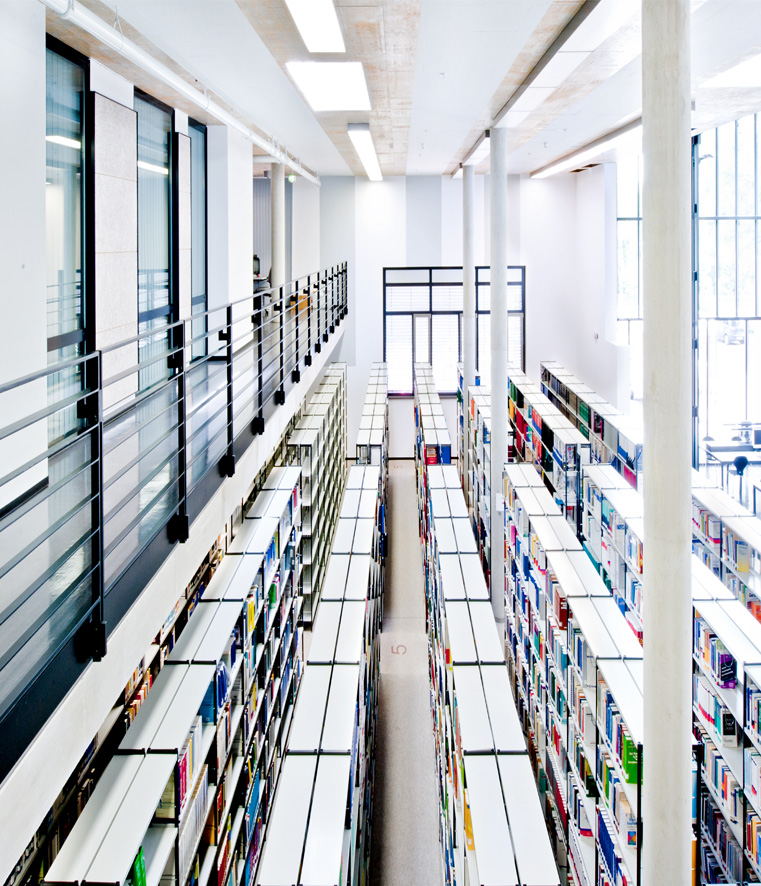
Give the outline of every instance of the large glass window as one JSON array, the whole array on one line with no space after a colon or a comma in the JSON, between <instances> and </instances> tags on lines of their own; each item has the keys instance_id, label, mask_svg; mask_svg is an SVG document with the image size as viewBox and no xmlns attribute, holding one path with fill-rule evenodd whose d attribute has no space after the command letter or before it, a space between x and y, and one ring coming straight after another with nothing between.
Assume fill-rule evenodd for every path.
<instances>
[{"instance_id":1,"label":"large glass window","mask_svg":"<svg viewBox=\"0 0 761 886\"><path fill-rule=\"evenodd\" d=\"M457 364L462 358L462 268L448 267L425 268L384 268L384 358L388 365L389 394L412 394L414 362L431 363L437 387L441 393L455 393L457 389ZM511 364L524 368L525 313L525 267L510 267L509 272L508 295L508 341ZM478 267L476 271L477 350L476 361L482 384L488 384L489 356L490 283L488 267Z\"/></svg>"},{"instance_id":2,"label":"large glass window","mask_svg":"<svg viewBox=\"0 0 761 886\"><path fill-rule=\"evenodd\" d=\"M171 321L173 309L170 286L170 236L171 226L170 151L172 124L172 115L169 110L145 98L136 96L137 128L138 232L138 329L140 333L161 329ZM162 332L140 341L138 357L140 363L147 363L168 350L168 334ZM167 376L167 366L162 361L152 363L140 372L140 386L142 390Z\"/></svg>"},{"instance_id":3,"label":"large glass window","mask_svg":"<svg viewBox=\"0 0 761 886\"><path fill-rule=\"evenodd\" d=\"M83 144L84 70L80 65L48 49L46 55L46 265L48 360L50 364L80 356L84 335L83 256ZM70 368L50 376L48 385L50 401L59 401L77 392L82 385L78 366ZM76 406L58 411L49 419L49 435L51 442L66 434L76 423Z\"/></svg>"},{"instance_id":4,"label":"large glass window","mask_svg":"<svg viewBox=\"0 0 761 886\"><path fill-rule=\"evenodd\" d=\"M207 354L203 337L208 328L204 314L207 310L207 189L206 140L206 127L191 120L189 124L188 132L191 142L190 172L191 176L191 314L193 318L191 332L194 343L192 347L192 357L196 358Z\"/></svg>"}]
</instances>

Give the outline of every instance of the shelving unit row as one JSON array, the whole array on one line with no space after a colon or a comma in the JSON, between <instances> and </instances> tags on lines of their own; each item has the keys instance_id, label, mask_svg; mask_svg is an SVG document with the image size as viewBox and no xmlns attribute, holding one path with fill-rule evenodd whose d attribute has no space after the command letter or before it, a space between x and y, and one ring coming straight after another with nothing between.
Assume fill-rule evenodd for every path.
<instances>
[{"instance_id":1,"label":"shelving unit row","mask_svg":"<svg viewBox=\"0 0 761 886\"><path fill-rule=\"evenodd\" d=\"M579 430L591 445L592 463L613 464L632 487L641 489L642 469L642 446L644 437L642 423L636 418L624 415L555 361L544 361L540 363L541 377L541 390Z\"/></svg>"},{"instance_id":2,"label":"shelving unit row","mask_svg":"<svg viewBox=\"0 0 761 886\"><path fill-rule=\"evenodd\" d=\"M377 504L373 516L344 516L330 558L301 687L297 700L281 779L277 791L257 881L260 886L345 884L349 886L367 886L369 875L375 743L376 731L380 645L378 639L382 615L383 571L378 545L367 545L367 538L376 539L380 532L379 511L380 466L354 466L349 469L346 492L360 492L357 505L364 513L372 496Z\"/></svg>"},{"instance_id":3,"label":"shelving unit row","mask_svg":"<svg viewBox=\"0 0 761 886\"><path fill-rule=\"evenodd\" d=\"M591 463L591 444L571 421L543 394L540 388L521 372L511 370L508 381L508 411L513 433L514 444L511 454L513 460L533 464L571 526L578 532L580 516L578 493L581 466Z\"/></svg>"},{"instance_id":4,"label":"shelving unit row","mask_svg":"<svg viewBox=\"0 0 761 886\"><path fill-rule=\"evenodd\" d=\"M457 442L458 468L467 505L469 509L473 509L471 472L473 467L469 445L470 435L470 407L471 390L465 390L463 364L458 362L457 367L458 386L457 391ZM480 387L480 375L476 372L474 388Z\"/></svg>"},{"instance_id":5,"label":"shelving unit row","mask_svg":"<svg viewBox=\"0 0 761 886\"><path fill-rule=\"evenodd\" d=\"M346 419L347 409L346 364L334 363L328 367L318 387L305 407L287 443L287 460L289 464L299 464L302 469L303 499L303 571L300 591L304 600L302 619L307 626L313 622L319 603L321 586L336 522L345 480L347 442Z\"/></svg>"},{"instance_id":6,"label":"shelving unit row","mask_svg":"<svg viewBox=\"0 0 761 886\"><path fill-rule=\"evenodd\" d=\"M455 466L423 465L418 490L419 521L424 555L431 706L440 807L440 838L443 856L444 883L471 886L554 886L560 882L532 773L531 763L511 694L503 644L500 639Z\"/></svg>"},{"instance_id":7,"label":"shelving unit row","mask_svg":"<svg viewBox=\"0 0 761 886\"><path fill-rule=\"evenodd\" d=\"M288 731L303 660L298 622L301 600L297 593L300 567L301 470L291 467L272 471L190 619L88 803L45 878L46 884L123 883L232 886L252 883Z\"/></svg>"},{"instance_id":8,"label":"shelving unit row","mask_svg":"<svg viewBox=\"0 0 761 886\"><path fill-rule=\"evenodd\" d=\"M371 369L357 440L356 453L356 465L375 465L380 468L379 477L381 552L382 560L386 559L388 538L387 531L387 497L389 464L388 449L388 398L387 365L383 363L374 363ZM351 488L347 486L341 513L342 517L348 501L353 501L355 496L349 494Z\"/></svg>"},{"instance_id":9,"label":"shelving unit row","mask_svg":"<svg viewBox=\"0 0 761 886\"><path fill-rule=\"evenodd\" d=\"M451 440L430 364L416 363L414 367L413 389L416 437L416 460L422 460L424 464L451 464Z\"/></svg>"}]
</instances>

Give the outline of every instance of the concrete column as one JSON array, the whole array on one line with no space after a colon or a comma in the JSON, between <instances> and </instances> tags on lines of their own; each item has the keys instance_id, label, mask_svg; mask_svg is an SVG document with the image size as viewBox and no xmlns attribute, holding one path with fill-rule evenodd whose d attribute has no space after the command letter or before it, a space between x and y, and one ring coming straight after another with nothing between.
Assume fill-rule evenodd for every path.
<instances>
[{"instance_id":1,"label":"concrete column","mask_svg":"<svg viewBox=\"0 0 761 886\"><path fill-rule=\"evenodd\" d=\"M270 286L275 287L283 285L285 281L285 187L284 164L271 164L271 257L272 265Z\"/></svg>"},{"instance_id":2,"label":"concrete column","mask_svg":"<svg viewBox=\"0 0 761 886\"><path fill-rule=\"evenodd\" d=\"M493 611L504 635L505 608L504 603L504 536L502 510L502 470L507 457L507 367L508 363L507 342L507 129L497 128L490 132L491 155L490 170L490 235L491 243L490 298L490 375L492 423L490 453L491 462L490 499L491 571L490 588Z\"/></svg>"},{"instance_id":3,"label":"concrete column","mask_svg":"<svg viewBox=\"0 0 761 886\"><path fill-rule=\"evenodd\" d=\"M690 55L690 0L642 0L644 200L644 513L646 542L644 668L643 886L687 886L691 881L691 646L692 639L690 538L691 500L691 418Z\"/></svg>"},{"instance_id":4,"label":"concrete column","mask_svg":"<svg viewBox=\"0 0 761 886\"><path fill-rule=\"evenodd\" d=\"M463 167L463 315L462 356L465 393L475 382L476 360L476 303L475 280L475 206L474 192L475 172L474 166L467 165Z\"/></svg>"}]
</instances>

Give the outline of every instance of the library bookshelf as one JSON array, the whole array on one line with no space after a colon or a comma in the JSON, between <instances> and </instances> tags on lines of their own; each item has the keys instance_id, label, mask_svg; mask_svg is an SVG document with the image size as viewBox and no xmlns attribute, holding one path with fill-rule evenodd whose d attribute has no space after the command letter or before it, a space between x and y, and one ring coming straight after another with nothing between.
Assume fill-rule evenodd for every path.
<instances>
[{"instance_id":1,"label":"library bookshelf","mask_svg":"<svg viewBox=\"0 0 761 886\"><path fill-rule=\"evenodd\" d=\"M431 703L440 807L440 834L445 884L476 883L492 886L556 884L560 881L534 781L531 762L511 695L505 658L476 548L457 469L452 465L429 464L421 457L418 501L420 529L424 552Z\"/></svg>"},{"instance_id":2,"label":"library bookshelf","mask_svg":"<svg viewBox=\"0 0 761 886\"><path fill-rule=\"evenodd\" d=\"M250 884L258 861L260 843L278 776L302 665L298 586L301 488L299 467L273 469L213 578L77 822L44 879L49 884L82 882L160 884Z\"/></svg>"},{"instance_id":3,"label":"library bookshelf","mask_svg":"<svg viewBox=\"0 0 761 886\"><path fill-rule=\"evenodd\" d=\"M337 516L345 479L346 429L346 415L347 401L345 364L331 364L327 369L317 389L308 402L287 443L287 463L301 465L303 489L303 566L300 589L304 600L302 619L305 624L312 624L320 599L320 592Z\"/></svg>"},{"instance_id":4,"label":"library bookshelf","mask_svg":"<svg viewBox=\"0 0 761 886\"><path fill-rule=\"evenodd\" d=\"M416 460L422 460L424 464L451 464L451 441L439 395L434 382L433 372L429 364L415 364L414 370L413 385L416 443Z\"/></svg>"},{"instance_id":5,"label":"library bookshelf","mask_svg":"<svg viewBox=\"0 0 761 886\"><path fill-rule=\"evenodd\" d=\"M356 465L378 465L381 469L380 508L380 525L382 549L381 556L385 561L388 540L387 529L387 497L389 464L388 447L388 372L386 363L374 363L371 368L356 444ZM348 499L353 499L347 488L342 508L341 516Z\"/></svg>"},{"instance_id":6,"label":"library bookshelf","mask_svg":"<svg viewBox=\"0 0 761 886\"><path fill-rule=\"evenodd\" d=\"M373 516L341 516L323 587L321 604L314 626L312 640L296 705L282 775L274 801L257 880L259 886L341 884L364 886L368 884L380 648L378 638L382 613L383 574L380 535L382 473L380 465L349 467L343 513L349 492L359 491L356 508L366 492L375 505Z\"/></svg>"},{"instance_id":7,"label":"library bookshelf","mask_svg":"<svg viewBox=\"0 0 761 886\"><path fill-rule=\"evenodd\" d=\"M540 363L541 379L541 390L579 430L591 445L592 463L612 464L634 488L641 488L643 430L641 422L632 417L627 417L564 368L561 364L551 361L544 361Z\"/></svg>"}]
</instances>

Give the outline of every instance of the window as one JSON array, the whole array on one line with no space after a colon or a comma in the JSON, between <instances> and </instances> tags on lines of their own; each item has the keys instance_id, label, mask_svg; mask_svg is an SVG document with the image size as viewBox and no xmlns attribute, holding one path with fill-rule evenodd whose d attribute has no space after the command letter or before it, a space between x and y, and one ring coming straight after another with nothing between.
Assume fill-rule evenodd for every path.
<instances>
[{"instance_id":1,"label":"window","mask_svg":"<svg viewBox=\"0 0 761 886\"><path fill-rule=\"evenodd\" d=\"M617 314L622 342L629 345L630 361L630 399L641 401L643 396L642 325L642 182L642 155L636 155L618 161L617 169Z\"/></svg>"},{"instance_id":2,"label":"window","mask_svg":"<svg viewBox=\"0 0 761 886\"><path fill-rule=\"evenodd\" d=\"M206 355L206 343L203 337L207 331L207 324L205 314L208 308L207 295L207 177L206 154L206 127L190 119L188 131L191 143L190 154L191 200L191 315L193 319L191 325L191 335L193 340L192 355L194 359Z\"/></svg>"},{"instance_id":3,"label":"window","mask_svg":"<svg viewBox=\"0 0 761 886\"><path fill-rule=\"evenodd\" d=\"M431 363L437 388L442 393L455 393L457 389L457 364L462 360L462 268L431 267L427 268L384 268L384 358L388 365L389 393L403 395L412 394L414 362ZM525 311L525 267L509 268L508 312L508 348L511 362L524 368ZM477 326L477 366L484 382L489 373L489 268L476 268Z\"/></svg>"},{"instance_id":4,"label":"window","mask_svg":"<svg viewBox=\"0 0 761 886\"><path fill-rule=\"evenodd\" d=\"M137 118L138 243L138 333L161 329L171 322L173 309L170 284L170 221L171 217L170 154L172 115L170 111L147 98L135 96L135 107ZM169 349L168 336L165 332L140 340L137 359L145 364ZM152 363L140 372L140 388L143 389L167 377L167 365L161 361Z\"/></svg>"},{"instance_id":5,"label":"window","mask_svg":"<svg viewBox=\"0 0 761 886\"><path fill-rule=\"evenodd\" d=\"M81 65L48 48L46 52L46 262L48 363L52 364L82 355L84 344L83 239L84 139L83 135L85 71ZM74 366L48 377L48 395L51 401L59 401L81 390L80 367ZM52 414L48 423L49 438L52 443L77 426L76 405Z\"/></svg>"}]
</instances>

